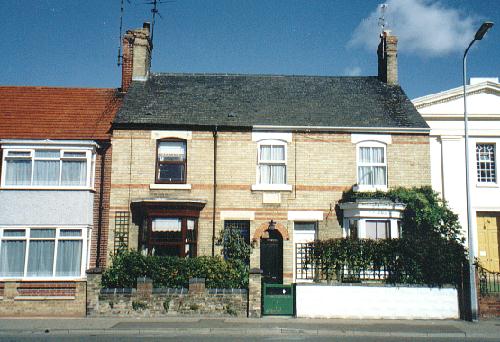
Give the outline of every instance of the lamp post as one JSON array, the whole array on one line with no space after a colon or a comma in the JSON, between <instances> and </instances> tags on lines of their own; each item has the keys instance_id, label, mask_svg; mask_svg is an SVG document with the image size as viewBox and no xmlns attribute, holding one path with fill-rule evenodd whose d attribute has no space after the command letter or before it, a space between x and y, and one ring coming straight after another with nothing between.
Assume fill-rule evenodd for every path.
<instances>
[{"instance_id":1,"label":"lamp post","mask_svg":"<svg viewBox=\"0 0 500 342\"><path fill-rule=\"evenodd\" d=\"M471 228L472 226L471 205L470 192L469 156L469 146L468 123L467 107L466 88L467 77L466 70L467 53L476 40L481 40L489 29L493 26L493 22L484 22L478 30L464 53L463 60L463 86L464 108L464 122L465 144L465 160L466 182L467 221L469 258L469 274L470 296L471 313L470 317L472 321L478 321L478 304L474 260L474 235Z\"/></svg>"}]
</instances>

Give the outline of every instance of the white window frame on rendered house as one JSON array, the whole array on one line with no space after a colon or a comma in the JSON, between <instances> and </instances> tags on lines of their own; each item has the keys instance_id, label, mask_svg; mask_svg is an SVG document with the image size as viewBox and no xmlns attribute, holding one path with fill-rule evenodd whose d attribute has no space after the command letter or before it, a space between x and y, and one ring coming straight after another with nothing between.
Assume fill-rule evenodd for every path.
<instances>
[{"instance_id":1,"label":"white window frame on rendered house","mask_svg":"<svg viewBox=\"0 0 500 342\"><path fill-rule=\"evenodd\" d=\"M388 186L388 182L387 149L387 144L377 141L369 140L371 141L362 141L356 144L356 161L357 185L356 190L361 191L374 191L378 190L383 191L387 191ZM360 167L383 167L385 172L384 184L361 184L360 179ZM361 156L361 148L383 148L383 163L369 162L361 162L360 158Z\"/></svg>"},{"instance_id":2,"label":"white window frame on rendered house","mask_svg":"<svg viewBox=\"0 0 500 342\"><path fill-rule=\"evenodd\" d=\"M93 146L74 146L68 145L40 144L18 145L4 144L2 151L2 169L0 185L2 189L62 189L89 190L93 189L94 183L95 161L95 150ZM69 162L72 161L85 161L85 179L84 184L73 185L64 183L62 178L64 162ZM7 174L10 169L8 162L15 160L29 160L30 164L30 172L29 179L26 184L10 184L7 181ZM35 165L38 160L38 162L47 161L58 162L56 180L57 184L36 184L34 179L35 175ZM38 151L48 152L52 152L53 156L37 156Z\"/></svg>"},{"instance_id":3,"label":"white window frame on rendered house","mask_svg":"<svg viewBox=\"0 0 500 342\"><path fill-rule=\"evenodd\" d=\"M291 185L287 184L288 172L288 149L287 142L282 140L267 139L258 141L257 146L257 154L256 177L256 184L252 185L252 190L261 190L284 191L291 191L292 189ZM261 175L261 167L265 165L276 166L284 166L284 179L283 183L263 183ZM261 152L261 148L264 146L276 146L283 147L284 158L281 160L274 160L262 159Z\"/></svg>"},{"instance_id":4,"label":"white window frame on rendered house","mask_svg":"<svg viewBox=\"0 0 500 342\"><path fill-rule=\"evenodd\" d=\"M8 241L24 241L24 260L22 274L14 275L4 275L0 274L0 279L46 280L68 280L83 279L85 276L85 271L88 267L90 254L89 250L90 244L89 232L91 231L89 227L85 226L47 226L25 227L27 226L17 227L10 226L8 227L0 227L0 256L3 252L4 244ZM28 275L30 248L34 241L54 241L52 265L51 275ZM81 242L80 259L78 274L68 275L57 275L57 265L58 255L61 241L77 241ZM54 236L38 237L32 233L37 230L54 231ZM6 236L5 231L15 231L24 232L24 235L14 235ZM64 232L75 231L79 231L80 235L62 235L63 230Z\"/></svg>"}]
</instances>

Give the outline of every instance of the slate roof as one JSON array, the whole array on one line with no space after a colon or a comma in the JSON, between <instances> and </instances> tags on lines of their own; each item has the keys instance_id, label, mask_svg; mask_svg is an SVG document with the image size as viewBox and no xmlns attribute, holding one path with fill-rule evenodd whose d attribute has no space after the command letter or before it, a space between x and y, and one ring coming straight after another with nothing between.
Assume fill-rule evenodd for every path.
<instances>
[{"instance_id":1,"label":"slate roof","mask_svg":"<svg viewBox=\"0 0 500 342\"><path fill-rule=\"evenodd\" d=\"M290 126L306 126L388 128L429 128L426 123L417 111L400 86L390 86L382 82L376 77L333 77L311 76L246 75L199 74L152 74L147 82L133 82L115 119L114 126L120 128L135 126L188 126L251 127L257 125Z\"/></svg>"},{"instance_id":2,"label":"slate roof","mask_svg":"<svg viewBox=\"0 0 500 342\"><path fill-rule=\"evenodd\" d=\"M110 133L111 123L121 102L120 98L115 89L81 88L0 86L0 139L82 139L103 140L110 139Z\"/></svg>"}]
</instances>

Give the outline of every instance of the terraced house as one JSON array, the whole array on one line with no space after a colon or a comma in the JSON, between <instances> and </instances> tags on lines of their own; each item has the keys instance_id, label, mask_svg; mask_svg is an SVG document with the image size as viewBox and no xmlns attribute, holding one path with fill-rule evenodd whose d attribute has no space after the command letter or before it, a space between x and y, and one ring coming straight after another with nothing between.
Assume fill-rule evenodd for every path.
<instances>
[{"instance_id":1,"label":"terraced house","mask_svg":"<svg viewBox=\"0 0 500 342\"><path fill-rule=\"evenodd\" d=\"M127 32L125 39L123 86L127 94L113 124L109 251L131 248L150 254L186 257L221 253L214 242L222 229L237 229L255 247L251 256L251 267L262 267L266 281L287 283L311 279L310 271L301 267L301 243L312 240L353 235L363 238L391 238L399 235L399 217L404 207L393 203L347 203L339 207L338 202L344 191L353 187L360 190L383 190L394 187L430 185L429 128L397 83L397 38L385 31L378 51L379 75L370 77L344 77L149 73L149 29L146 24L142 29ZM343 214L343 221L338 220L339 209Z\"/></svg>"},{"instance_id":2,"label":"terraced house","mask_svg":"<svg viewBox=\"0 0 500 342\"><path fill-rule=\"evenodd\" d=\"M86 295L86 270L91 267L106 266L110 169L111 158L110 137L111 122L120 103L120 98L115 89L62 88L48 87L14 87L2 86L0 90L0 143L1 167L0 190L0 316L78 316L85 315Z\"/></svg>"}]
</instances>

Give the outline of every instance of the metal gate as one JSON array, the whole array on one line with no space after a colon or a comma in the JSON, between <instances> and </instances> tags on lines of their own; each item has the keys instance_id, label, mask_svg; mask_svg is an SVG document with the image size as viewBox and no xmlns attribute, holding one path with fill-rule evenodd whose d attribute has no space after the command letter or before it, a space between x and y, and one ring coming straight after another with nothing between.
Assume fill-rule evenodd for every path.
<instances>
[{"instance_id":1,"label":"metal gate","mask_svg":"<svg viewBox=\"0 0 500 342\"><path fill-rule=\"evenodd\" d=\"M263 298L263 302L262 315L294 315L294 287L291 285L273 284L263 283L262 288Z\"/></svg>"}]
</instances>

